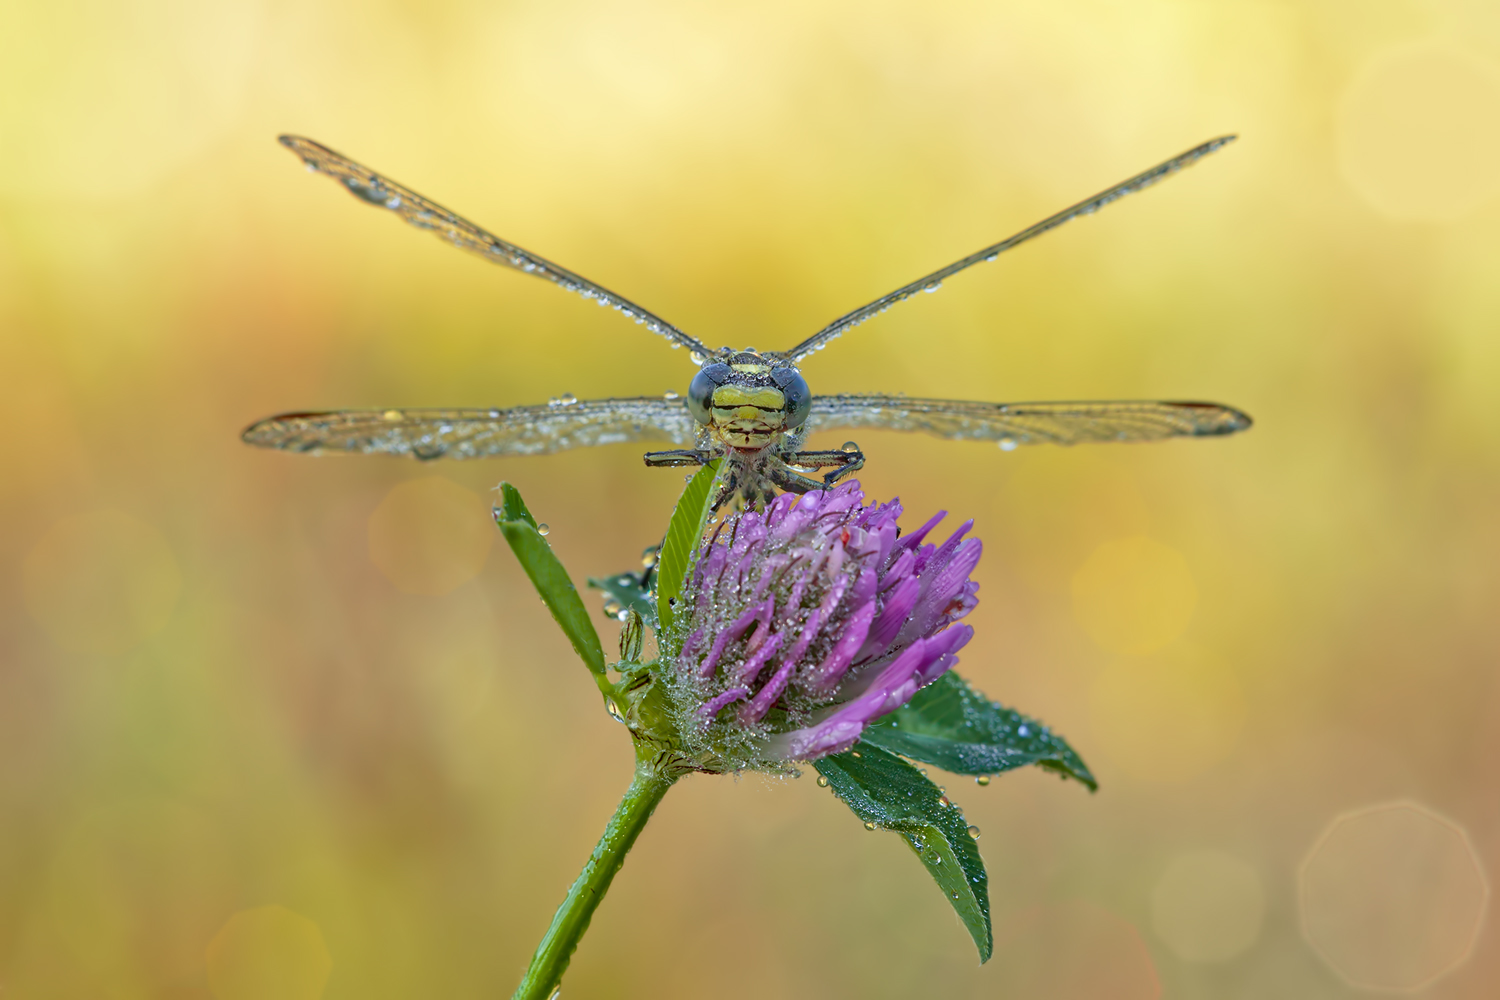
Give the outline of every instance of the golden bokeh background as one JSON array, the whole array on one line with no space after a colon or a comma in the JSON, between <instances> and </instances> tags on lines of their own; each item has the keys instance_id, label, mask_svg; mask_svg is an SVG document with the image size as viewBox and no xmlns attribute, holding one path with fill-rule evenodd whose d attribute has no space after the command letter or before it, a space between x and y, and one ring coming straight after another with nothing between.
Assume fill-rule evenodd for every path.
<instances>
[{"instance_id":1,"label":"golden bokeh background","mask_svg":"<svg viewBox=\"0 0 1500 1000\"><path fill-rule=\"evenodd\" d=\"M1102 779L1097 796L1034 771L947 785L982 833L998 942L987 966L898 838L870 833L813 781L688 778L669 795L594 921L564 985L576 997L1345 998L1382 986L1453 1000L1500 993L1500 940L1487 886L1500 864L1500 7L1480 0L1193 0L759 4L279 0L12 0L0 7L0 983L8 998L453 998L506 996L629 779L630 750L485 516L497 481L517 483L576 578L621 571L661 532L682 476L641 467L639 446L466 465L300 457L245 448L239 429L274 411L351 406L492 406L685 389L689 359L604 309L447 248L308 175L273 139L284 130L310 135L645 305L714 345L787 347L840 313L1206 138L1233 130L1242 140L1181 176L953 280L846 336L804 366L813 391L892 391L973 399L1206 398L1246 408L1257 426L1237 439L1020 451L862 433L871 493L974 519L987 547L962 674L1067 734Z\"/></svg>"}]
</instances>

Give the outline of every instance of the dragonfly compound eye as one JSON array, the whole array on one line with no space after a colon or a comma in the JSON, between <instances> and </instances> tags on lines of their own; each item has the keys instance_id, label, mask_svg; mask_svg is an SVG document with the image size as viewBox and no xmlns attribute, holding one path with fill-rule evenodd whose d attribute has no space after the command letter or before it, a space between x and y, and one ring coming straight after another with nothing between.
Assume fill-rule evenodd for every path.
<instances>
[{"instance_id":1,"label":"dragonfly compound eye","mask_svg":"<svg viewBox=\"0 0 1500 1000\"><path fill-rule=\"evenodd\" d=\"M785 428L794 428L804 423L810 412L811 394L805 379L793 368L777 368L772 371L771 376L776 385L781 389L785 397L784 424Z\"/></svg>"},{"instance_id":2,"label":"dragonfly compound eye","mask_svg":"<svg viewBox=\"0 0 1500 1000\"><path fill-rule=\"evenodd\" d=\"M728 365L720 363L704 366L694 377L689 386L686 402L689 410L699 423L709 423L711 400L714 390L728 380L732 373Z\"/></svg>"}]
</instances>

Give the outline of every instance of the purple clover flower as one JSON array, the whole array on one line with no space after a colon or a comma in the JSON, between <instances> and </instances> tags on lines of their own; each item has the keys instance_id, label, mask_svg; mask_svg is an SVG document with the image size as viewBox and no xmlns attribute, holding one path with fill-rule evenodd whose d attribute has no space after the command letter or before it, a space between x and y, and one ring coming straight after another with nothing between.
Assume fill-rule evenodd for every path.
<instances>
[{"instance_id":1,"label":"purple clover flower","mask_svg":"<svg viewBox=\"0 0 1500 1000\"><path fill-rule=\"evenodd\" d=\"M779 496L763 511L729 515L697 554L677 606L678 655L668 659L668 678L682 736L695 750L712 752L731 767L778 767L789 761L817 759L853 747L867 725L907 703L915 692L951 668L974 630L955 623L976 606L978 584L969 578L981 555L981 541L964 537L974 523L968 520L941 546L922 542L946 514L942 511L913 533L902 536L896 522L903 511L899 501L867 505L857 480L823 491Z\"/></svg>"}]
</instances>

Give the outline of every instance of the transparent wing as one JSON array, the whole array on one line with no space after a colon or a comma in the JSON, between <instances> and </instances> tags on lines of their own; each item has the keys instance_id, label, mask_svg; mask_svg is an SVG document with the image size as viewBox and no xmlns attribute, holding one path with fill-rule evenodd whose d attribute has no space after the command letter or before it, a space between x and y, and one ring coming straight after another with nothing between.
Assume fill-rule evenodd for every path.
<instances>
[{"instance_id":1,"label":"transparent wing","mask_svg":"<svg viewBox=\"0 0 1500 1000\"><path fill-rule=\"evenodd\" d=\"M1078 216L1091 214L1109 203L1147 187L1211 154L1236 139L1235 135L1226 135L1206 142L1124 181L996 243L929 274L839 318L779 357L794 362L823 347L855 326L922 291L934 291L945 279L978 263L992 260L1001 253L1059 226Z\"/></svg>"},{"instance_id":2,"label":"transparent wing","mask_svg":"<svg viewBox=\"0 0 1500 1000\"><path fill-rule=\"evenodd\" d=\"M1021 444L1053 443L1066 445L1089 442L1148 441L1176 437L1222 436L1247 429L1253 421L1245 414L1230 407L1200 402L1128 401L1016 403L1008 404L922 399L883 395L831 395L814 397L809 420L810 430L875 428L924 433L945 439L995 441L1007 449Z\"/></svg>"},{"instance_id":3,"label":"transparent wing","mask_svg":"<svg viewBox=\"0 0 1500 1000\"><path fill-rule=\"evenodd\" d=\"M241 438L251 445L307 453L349 452L410 456L425 460L440 458L469 459L497 456L548 454L569 449L632 441L664 441L688 447L697 440L697 426L681 400L647 397L573 402L502 409L448 409L362 410L284 414L257 422L244 431Z\"/></svg>"},{"instance_id":4,"label":"transparent wing","mask_svg":"<svg viewBox=\"0 0 1500 1000\"><path fill-rule=\"evenodd\" d=\"M351 193L371 204L391 210L416 227L432 231L459 248L474 252L493 262L550 280L563 288L618 311L669 340L674 346L685 347L705 357L710 351L704 344L644 308L562 267L499 238L415 192L307 138L283 134L279 140L301 158L310 170L338 179Z\"/></svg>"}]
</instances>

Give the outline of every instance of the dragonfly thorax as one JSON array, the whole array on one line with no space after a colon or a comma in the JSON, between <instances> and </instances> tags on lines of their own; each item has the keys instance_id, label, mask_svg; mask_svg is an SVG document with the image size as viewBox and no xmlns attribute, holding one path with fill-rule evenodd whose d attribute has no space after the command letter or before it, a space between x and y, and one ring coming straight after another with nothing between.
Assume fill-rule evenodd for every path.
<instances>
[{"instance_id":1,"label":"dragonfly thorax","mask_svg":"<svg viewBox=\"0 0 1500 1000\"><path fill-rule=\"evenodd\" d=\"M704 366L693 379L687 395L688 407L693 416L727 446L739 449L760 449L770 446L786 431L796 428L806 420L811 404L811 395L805 381L795 368L771 361L752 350L726 355L722 360Z\"/></svg>"}]
</instances>

